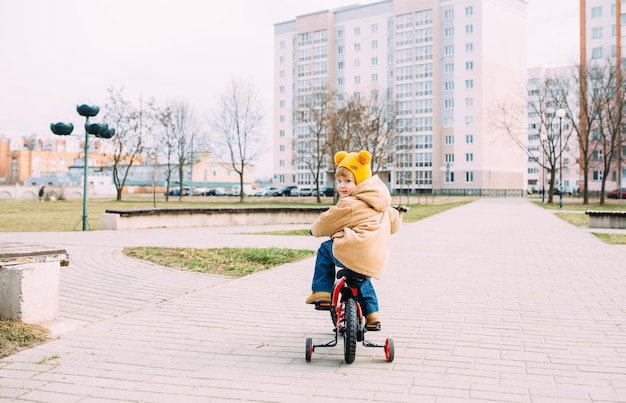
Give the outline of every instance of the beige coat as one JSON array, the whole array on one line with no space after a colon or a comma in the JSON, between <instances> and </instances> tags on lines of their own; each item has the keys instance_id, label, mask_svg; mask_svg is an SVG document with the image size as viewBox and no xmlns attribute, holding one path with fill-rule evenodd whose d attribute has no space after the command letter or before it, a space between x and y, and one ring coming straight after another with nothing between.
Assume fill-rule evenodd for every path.
<instances>
[{"instance_id":1,"label":"beige coat","mask_svg":"<svg viewBox=\"0 0 626 403\"><path fill-rule=\"evenodd\" d=\"M379 280L388 262L390 235L398 231L400 226L400 219L398 211L391 206L391 197L388 189L378 176L374 176L358 184L351 194L340 199L337 204L325 212L312 224L311 232L315 237L330 236L333 240L333 254L342 264L354 271Z\"/></svg>"}]
</instances>

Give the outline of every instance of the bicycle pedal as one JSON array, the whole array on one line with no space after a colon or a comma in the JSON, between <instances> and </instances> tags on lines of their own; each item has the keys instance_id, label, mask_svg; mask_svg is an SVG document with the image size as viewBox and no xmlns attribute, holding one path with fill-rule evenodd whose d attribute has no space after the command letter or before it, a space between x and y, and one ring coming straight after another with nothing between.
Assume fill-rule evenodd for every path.
<instances>
[{"instance_id":1,"label":"bicycle pedal","mask_svg":"<svg viewBox=\"0 0 626 403\"><path fill-rule=\"evenodd\" d=\"M323 310L327 311L331 310L331 304L328 302L316 302L315 305L315 309L318 310Z\"/></svg>"}]
</instances>

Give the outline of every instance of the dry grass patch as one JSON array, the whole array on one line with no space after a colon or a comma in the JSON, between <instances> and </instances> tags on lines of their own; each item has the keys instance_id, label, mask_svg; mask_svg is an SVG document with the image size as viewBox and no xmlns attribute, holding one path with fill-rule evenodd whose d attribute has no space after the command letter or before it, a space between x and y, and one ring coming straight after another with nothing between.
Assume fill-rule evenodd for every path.
<instances>
[{"instance_id":1,"label":"dry grass patch","mask_svg":"<svg viewBox=\"0 0 626 403\"><path fill-rule=\"evenodd\" d=\"M39 326L26 324L18 321L0 320L0 358L6 357L28 348L42 343L48 340L49 332L45 329Z\"/></svg>"}]
</instances>

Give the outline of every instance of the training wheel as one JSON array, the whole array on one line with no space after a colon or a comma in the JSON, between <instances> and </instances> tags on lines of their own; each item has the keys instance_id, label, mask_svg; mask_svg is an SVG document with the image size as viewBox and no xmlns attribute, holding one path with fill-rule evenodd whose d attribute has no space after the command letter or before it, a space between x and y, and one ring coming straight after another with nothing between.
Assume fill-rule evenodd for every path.
<instances>
[{"instance_id":1,"label":"training wheel","mask_svg":"<svg viewBox=\"0 0 626 403\"><path fill-rule=\"evenodd\" d=\"M306 344L305 357L307 362L309 362L311 361L311 357L314 350L313 342L312 338L307 338L306 340Z\"/></svg>"},{"instance_id":2,"label":"training wheel","mask_svg":"<svg viewBox=\"0 0 626 403\"><path fill-rule=\"evenodd\" d=\"M384 348L385 350L385 358L387 362L392 362L394 359L394 346L393 339L389 338L387 338L385 342Z\"/></svg>"}]
</instances>

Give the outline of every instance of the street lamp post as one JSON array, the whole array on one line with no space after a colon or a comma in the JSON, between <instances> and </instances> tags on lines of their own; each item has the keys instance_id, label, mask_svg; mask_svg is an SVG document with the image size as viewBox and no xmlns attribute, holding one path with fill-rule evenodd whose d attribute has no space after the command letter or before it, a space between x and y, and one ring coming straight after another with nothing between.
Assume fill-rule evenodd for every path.
<instances>
[{"instance_id":1,"label":"street lamp post","mask_svg":"<svg viewBox=\"0 0 626 403\"><path fill-rule=\"evenodd\" d=\"M84 157L83 182L83 197L82 230L86 231L88 223L87 220L87 185L88 163L89 133L97 137L107 139L113 137L115 131L113 128L109 129L108 124L89 124L89 117L95 117L99 112L99 106L77 105L76 109L79 115L85 117ZM58 122L50 125L51 131L57 135L70 135L75 127L70 122L69 124Z\"/></svg>"},{"instance_id":2,"label":"street lamp post","mask_svg":"<svg viewBox=\"0 0 626 403\"><path fill-rule=\"evenodd\" d=\"M559 209L563 209L563 152L562 129L562 119L565 115L565 111L562 109L558 109L555 116L559 118L559 143L560 157L559 180L559 187L560 191L559 200Z\"/></svg>"}]
</instances>

